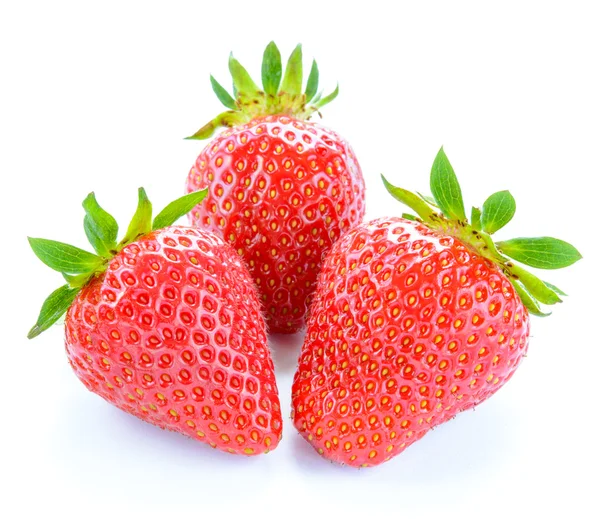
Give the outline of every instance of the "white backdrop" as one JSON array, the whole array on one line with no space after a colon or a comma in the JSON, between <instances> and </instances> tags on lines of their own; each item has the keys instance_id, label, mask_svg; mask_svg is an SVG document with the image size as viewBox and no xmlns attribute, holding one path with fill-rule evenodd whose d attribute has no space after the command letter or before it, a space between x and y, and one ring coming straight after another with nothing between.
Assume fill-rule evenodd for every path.
<instances>
[{"instance_id":1,"label":"white backdrop","mask_svg":"<svg viewBox=\"0 0 600 519\"><path fill-rule=\"evenodd\" d=\"M581 518L598 517L597 487L600 458L596 430L599 370L597 192L600 103L599 34L595 2L379 2L269 2L221 2L5 2L0 9L0 207L3 223L1 265L2 344L0 469L3 479L0 515L7 518L36 517L60 511L60 517L229 517L285 517L297 511L309 516L383 514L394 517L500 517L534 511L536 517L552 512ZM323 122L351 141L363 168L367 185L367 217L399 214L403 209L384 193L378 174L410 189L426 190L430 165L442 143L461 181L466 204L479 204L494 191L510 188L518 203L516 218L499 237L551 235L573 242L585 257L575 267L545 275L571 295L548 319L534 319L529 354L510 383L486 403L433 431L398 457L378 468L359 470L333 465L321 459L297 434L289 419L290 387L302 336L271 340L285 418L283 443L267 456L249 459L231 456L133 419L84 389L68 367L58 325L33 342L24 338L47 294L61 283L60 277L42 265L27 248L26 235L46 237L85 246L80 203L91 189L124 226L135 208L137 186L144 185L157 209L182 193L186 173L204 144L184 140L221 109L209 85L209 72L228 85L227 60L229 50L257 77L263 48L273 38L287 58L296 42L304 43L305 67L316 56L327 90L340 82L340 97L323 111Z\"/></svg>"}]
</instances>

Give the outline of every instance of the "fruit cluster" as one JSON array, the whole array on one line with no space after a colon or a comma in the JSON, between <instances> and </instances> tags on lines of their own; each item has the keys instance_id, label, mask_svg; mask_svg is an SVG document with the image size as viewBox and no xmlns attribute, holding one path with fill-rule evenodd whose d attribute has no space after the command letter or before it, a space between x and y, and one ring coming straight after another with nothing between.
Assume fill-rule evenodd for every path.
<instances>
[{"instance_id":1,"label":"fruit cluster","mask_svg":"<svg viewBox=\"0 0 600 519\"><path fill-rule=\"evenodd\" d=\"M189 138L208 139L221 127L225 128L206 145L188 174L187 193L152 218L152 205L140 187L137 210L120 242L116 220L100 206L92 192L84 201L84 229L95 254L57 241L29 238L31 247L41 261L64 276L66 283L47 298L29 338L39 335L64 315L66 353L74 372L87 388L121 409L155 425L178 432L231 453L254 455L275 449L282 437L282 414L266 333L294 333L306 326L306 334L292 388L292 419L297 430L327 459L354 466L374 466L392 458L436 426L489 398L511 378L527 351L531 315L546 315L541 306L561 302L564 292L523 268L554 269L568 266L582 257L571 244L552 238L520 238L495 243L491 236L511 220L517 205L508 191L494 193L467 218L458 180L442 148L431 169L430 196L412 193L382 180L389 193L414 213L364 222L365 187L360 167L351 146L337 133L307 120L337 96L338 89L323 98L318 88L319 72L314 60L304 91L301 46L293 50L284 72L278 48L270 42L263 56L261 90L233 55L228 62L233 81L233 97L211 76L212 89L227 109ZM177 220L188 213L193 227L174 226Z\"/></svg>"}]
</instances>

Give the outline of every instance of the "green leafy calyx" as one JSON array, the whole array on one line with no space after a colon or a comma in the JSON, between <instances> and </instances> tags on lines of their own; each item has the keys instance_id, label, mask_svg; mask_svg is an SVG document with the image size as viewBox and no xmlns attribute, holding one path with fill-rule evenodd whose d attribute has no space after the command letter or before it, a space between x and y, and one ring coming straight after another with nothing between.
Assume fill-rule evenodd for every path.
<instances>
[{"instance_id":1,"label":"green leafy calyx","mask_svg":"<svg viewBox=\"0 0 600 519\"><path fill-rule=\"evenodd\" d=\"M28 338L34 338L60 319L68 309L82 288L93 278L101 274L107 269L109 261L127 245L151 232L171 225L197 205L202 202L207 193L207 189L188 194L170 203L152 221L152 206L143 188L139 188L138 206L123 239L117 244L118 225L114 218L101 207L96 200L94 193L90 193L83 202L84 214L84 229L87 237L96 254L65 243L39 238L28 238L32 250L41 261L54 270L60 272L67 283L53 292L44 302L36 323L28 334Z\"/></svg>"},{"instance_id":2,"label":"green leafy calyx","mask_svg":"<svg viewBox=\"0 0 600 519\"><path fill-rule=\"evenodd\" d=\"M283 70L280 51L274 42L270 42L264 51L261 71L262 89L256 84L243 66L230 54L229 67L233 83L233 97L212 75L210 79L213 90L217 97L228 110L220 114L187 139L199 140L209 138L219 127L230 127L244 124L257 117L268 115L283 114L292 116L298 119L309 119L312 115L337 97L339 91L338 86L328 95L322 98L322 92L319 92L319 72L317 63L313 60L304 91L302 91L303 77L302 48L298 44L289 57L285 70Z\"/></svg>"},{"instance_id":3,"label":"green leafy calyx","mask_svg":"<svg viewBox=\"0 0 600 519\"><path fill-rule=\"evenodd\" d=\"M470 222L466 217L461 189L455 173L443 149L439 150L431 169L430 186L433 197L413 193L391 184L382 176L383 184L392 196L412 209L418 216L403 214L404 218L420 221L431 228L456 237L482 256L498 265L511 282L523 303L531 314L541 316L550 315L543 311L540 305L552 305L560 302L566 294L556 286L542 280L515 262L541 269L556 269L569 266L581 259L581 255L574 246L564 241L551 237L528 238L519 238L503 241L493 242L492 235L506 225L514 216L516 209L516 203L509 191L502 191L492 194L484 203L481 209L477 207L472 208Z\"/></svg>"}]
</instances>

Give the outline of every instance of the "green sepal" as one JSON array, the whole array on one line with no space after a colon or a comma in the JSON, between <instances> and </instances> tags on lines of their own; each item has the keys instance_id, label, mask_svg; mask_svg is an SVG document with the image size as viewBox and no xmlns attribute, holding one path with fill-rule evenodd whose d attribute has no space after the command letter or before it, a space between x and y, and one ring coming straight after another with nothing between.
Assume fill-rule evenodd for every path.
<instances>
[{"instance_id":1,"label":"green sepal","mask_svg":"<svg viewBox=\"0 0 600 519\"><path fill-rule=\"evenodd\" d=\"M111 251L115 251L118 232L118 225L114 217L104 210L98 203L93 192L86 197L82 204L86 214L84 218L84 229L90 243L98 255L105 257L111 257Z\"/></svg>"},{"instance_id":2,"label":"green sepal","mask_svg":"<svg viewBox=\"0 0 600 519\"><path fill-rule=\"evenodd\" d=\"M381 177L386 189L394 198L412 209L423 221L431 221L434 210L419 196L409 191L392 185L387 180L382 174Z\"/></svg>"},{"instance_id":3,"label":"green sepal","mask_svg":"<svg viewBox=\"0 0 600 519\"><path fill-rule=\"evenodd\" d=\"M412 221L417 221L417 218L413 215L409 213L402 213L401 216L403 218Z\"/></svg>"},{"instance_id":4,"label":"green sepal","mask_svg":"<svg viewBox=\"0 0 600 519\"><path fill-rule=\"evenodd\" d=\"M540 308L541 304L552 305L562 302L561 296L567 296L561 289L538 278L513 260L533 267L550 269L567 267L582 258L576 248L564 241L548 237L536 238L521 238L494 243L491 235L510 221L515 213L517 205L509 191L502 191L494 194L487 199L482 210L476 207L471 209L471 223L464 216L464 209L461 190L454 172L442 148L435 159L431 174L431 188L435 201L439 207L436 209L430 198L419 193L415 194L390 184L382 174L383 184L393 197L412 208L427 226L443 234L452 236L460 240L477 254L498 266L514 286L524 305L532 315L542 316L551 315ZM402 214L402 218L415 219L410 214Z\"/></svg>"},{"instance_id":5,"label":"green sepal","mask_svg":"<svg viewBox=\"0 0 600 519\"><path fill-rule=\"evenodd\" d=\"M550 312L546 313L542 311L538 303L531 295L527 290L519 281L515 280L511 280L512 284L520 299L523 304L526 308L530 314L540 317L546 317L552 314Z\"/></svg>"},{"instance_id":6,"label":"green sepal","mask_svg":"<svg viewBox=\"0 0 600 519\"><path fill-rule=\"evenodd\" d=\"M80 288L84 286L90 279L94 275L93 271L92 273L87 273L75 275L65 273L61 273L63 277L68 283L71 288Z\"/></svg>"},{"instance_id":7,"label":"green sepal","mask_svg":"<svg viewBox=\"0 0 600 519\"><path fill-rule=\"evenodd\" d=\"M568 297L568 294L567 294L559 288L556 286L548 282L544 281L543 282L544 284L553 291L560 296L567 297Z\"/></svg>"},{"instance_id":8,"label":"green sepal","mask_svg":"<svg viewBox=\"0 0 600 519\"><path fill-rule=\"evenodd\" d=\"M480 209L474 206L473 205L471 212L471 225L475 230L480 231L482 230L481 217L482 214Z\"/></svg>"},{"instance_id":9,"label":"green sepal","mask_svg":"<svg viewBox=\"0 0 600 519\"><path fill-rule=\"evenodd\" d=\"M64 285L59 288L50 294L43 304L36 323L31 329L27 335L28 339L34 338L54 324L59 319L64 315L73 302L80 290L79 288L72 288L68 285Z\"/></svg>"},{"instance_id":10,"label":"green sepal","mask_svg":"<svg viewBox=\"0 0 600 519\"><path fill-rule=\"evenodd\" d=\"M232 111L227 111L221 113L214 119L198 130L197 132L190 136L185 138L187 140L203 140L209 138L213 135L217 128L222 127L230 127L235 126L244 122L242 112Z\"/></svg>"},{"instance_id":11,"label":"green sepal","mask_svg":"<svg viewBox=\"0 0 600 519\"><path fill-rule=\"evenodd\" d=\"M76 274L90 273L101 266L105 260L101 257L74 246L60 242L39 238L33 238L29 237L28 240L33 251L40 260L49 267L61 273Z\"/></svg>"},{"instance_id":12,"label":"green sepal","mask_svg":"<svg viewBox=\"0 0 600 519\"><path fill-rule=\"evenodd\" d=\"M233 81L235 95L243 97L252 97L260 90L244 67L233 56L233 54L230 54L229 61L229 68Z\"/></svg>"},{"instance_id":13,"label":"green sepal","mask_svg":"<svg viewBox=\"0 0 600 519\"><path fill-rule=\"evenodd\" d=\"M40 260L51 268L60 272L68 284L61 287L52 293L44 303L35 326L29 331L28 338L35 337L59 320L69 307L81 289L94 277L103 275L107 268L110 260L126 245L151 232L152 228L152 206L143 188L138 189L138 206L123 240L115 247L106 247L108 257L101 257L65 243L39 238L28 238L33 251ZM86 210L85 229L91 241L113 244L118 230L117 225L112 217L102 210L91 193L82 204ZM154 220L154 228L159 229L172 224L204 199L209 189L205 189L183 196L167 205Z\"/></svg>"},{"instance_id":14,"label":"green sepal","mask_svg":"<svg viewBox=\"0 0 600 519\"><path fill-rule=\"evenodd\" d=\"M439 151L434 161L431 172L430 184L431 192L443 214L449 219L462 221L466 220L466 216L463 202L461 189L455 173L442 147Z\"/></svg>"},{"instance_id":15,"label":"green sepal","mask_svg":"<svg viewBox=\"0 0 600 519\"><path fill-rule=\"evenodd\" d=\"M281 86L281 92L292 96L299 95L302 90L303 69L302 64L302 49L301 44L298 44L292 52L288 60L286 67L285 72Z\"/></svg>"},{"instance_id":16,"label":"green sepal","mask_svg":"<svg viewBox=\"0 0 600 519\"><path fill-rule=\"evenodd\" d=\"M217 97L225 107L231 110L237 110L237 105L234 99L220 83L211 75L210 80L212 88Z\"/></svg>"},{"instance_id":17,"label":"green sepal","mask_svg":"<svg viewBox=\"0 0 600 519\"><path fill-rule=\"evenodd\" d=\"M282 76L281 54L274 42L270 42L264 51L261 72L263 91L256 84L243 66L230 54L229 67L233 81L233 97L211 75L211 83L214 91L218 98L229 110L219 114L186 139L191 140L201 140L210 138L218 128L237 127L264 116L285 114L300 120L308 120L316 112L336 98L339 92L339 84L330 94L323 98L318 90L319 74L317 63L314 59L304 92L302 92L303 75L302 48L300 44L292 51Z\"/></svg>"},{"instance_id":18,"label":"green sepal","mask_svg":"<svg viewBox=\"0 0 600 519\"><path fill-rule=\"evenodd\" d=\"M506 190L493 193L484 203L482 209L481 220L482 230L490 234L494 233L506 225L514 216L516 209L516 203L514 197Z\"/></svg>"},{"instance_id":19,"label":"green sepal","mask_svg":"<svg viewBox=\"0 0 600 519\"><path fill-rule=\"evenodd\" d=\"M556 292L550 288L541 280L538 277L524 269L516 265L512 265L511 269L512 277L516 276L519 281L523 284L532 297L536 299L540 302L547 305L551 305L562 302L562 301Z\"/></svg>"},{"instance_id":20,"label":"green sepal","mask_svg":"<svg viewBox=\"0 0 600 519\"><path fill-rule=\"evenodd\" d=\"M119 244L119 249L141 236L149 233L152 229L152 206L143 187L138 188L138 206L130 223L126 234Z\"/></svg>"},{"instance_id":21,"label":"green sepal","mask_svg":"<svg viewBox=\"0 0 600 519\"><path fill-rule=\"evenodd\" d=\"M316 60L313 59L311 68L307 82L305 92L306 102L310 102L314 98L316 94L318 89L319 77L319 72Z\"/></svg>"},{"instance_id":22,"label":"green sepal","mask_svg":"<svg viewBox=\"0 0 600 519\"><path fill-rule=\"evenodd\" d=\"M574 246L564 241L555 238L547 237L540 237L538 238L518 238L505 241L497 242L497 248L504 254L526 265L537 268L544 269L554 269L563 268L571 265L583 257L581 255Z\"/></svg>"},{"instance_id":23,"label":"green sepal","mask_svg":"<svg viewBox=\"0 0 600 519\"><path fill-rule=\"evenodd\" d=\"M261 73L262 73L262 81L264 92L268 95L273 96L277 95L282 76L282 64L281 55L279 50L275 43L272 40L267 46L264 52L263 57Z\"/></svg>"},{"instance_id":24,"label":"green sepal","mask_svg":"<svg viewBox=\"0 0 600 519\"><path fill-rule=\"evenodd\" d=\"M194 207L202 202L208 193L208 189L193 192L183 196L168 204L154 219L152 226L152 230L157 230L171 225L192 210Z\"/></svg>"},{"instance_id":25,"label":"green sepal","mask_svg":"<svg viewBox=\"0 0 600 519\"><path fill-rule=\"evenodd\" d=\"M336 84L336 86L335 90L325 97L321 98L317 101L313 101L313 105L318 109L319 109L333 101L337 96L339 93L339 84Z\"/></svg>"}]
</instances>

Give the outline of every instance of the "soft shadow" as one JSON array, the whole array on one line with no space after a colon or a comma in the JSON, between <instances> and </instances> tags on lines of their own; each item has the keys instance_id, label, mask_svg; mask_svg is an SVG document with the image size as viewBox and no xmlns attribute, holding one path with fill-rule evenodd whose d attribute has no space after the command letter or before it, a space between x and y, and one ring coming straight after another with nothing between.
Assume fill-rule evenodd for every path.
<instances>
[{"instance_id":1,"label":"soft shadow","mask_svg":"<svg viewBox=\"0 0 600 519\"><path fill-rule=\"evenodd\" d=\"M47 440L55 458L56 470L65 473L69 480L79 480L88 490L109 485L114 492L126 481L130 492L136 487L145 492L154 490L142 488L146 484L158 491L177 494L186 491L207 495L228 484L232 478L239 481L242 477L246 482L238 491L250 498L274 473L274 459L269 456L250 457L228 454L178 433L161 429L126 413L90 394L82 395L65 402L57 419L53 433ZM260 478L251 478L254 473L260 474Z\"/></svg>"},{"instance_id":2,"label":"soft shadow","mask_svg":"<svg viewBox=\"0 0 600 519\"><path fill-rule=\"evenodd\" d=\"M304 439L301 434L294 430L294 433L288 435L288 440L292 445L292 454L294 461L298 464L302 471L313 476L319 476L328 477L338 475L345 473L351 476L353 473L366 472L366 471L345 465L342 465L331 461L319 455L309 442Z\"/></svg>"},{"instance_id":3,"label":"soft shadow","mask_svg":"<svg viewBox=\"0 0 600 519\"><path fill-rule=\"evenodd\" d=\"M473 478L485 477L487 473L496 472L510 459L510 453L518 439L514 432L519 428L512 425L516 417L504 403L496 401L491 403L486 402L472 410L460 414L449 422L441 425L428 433L419 441L412 445L399 455L380 466L362 469L340 466L323 458L298 433L291 439L294 459L302 469L316 477L325 477L334 473L344 473L344 477L366 477L370 479L412 485L443 484L460 481L472 482Z\"/></svg>"},{"instance_id":4,"label":"soft shadow","mask_svg":"<svg viewBox=\"0 0 600 519\"><path fill-rule=\"evenodd\" d=\"M304 330L294 334L271 334L269 337L269 344L276 370L278 374L287 374L295 372L302 345L304 341L305 332Z\"/></svg>"}]
</instances>

